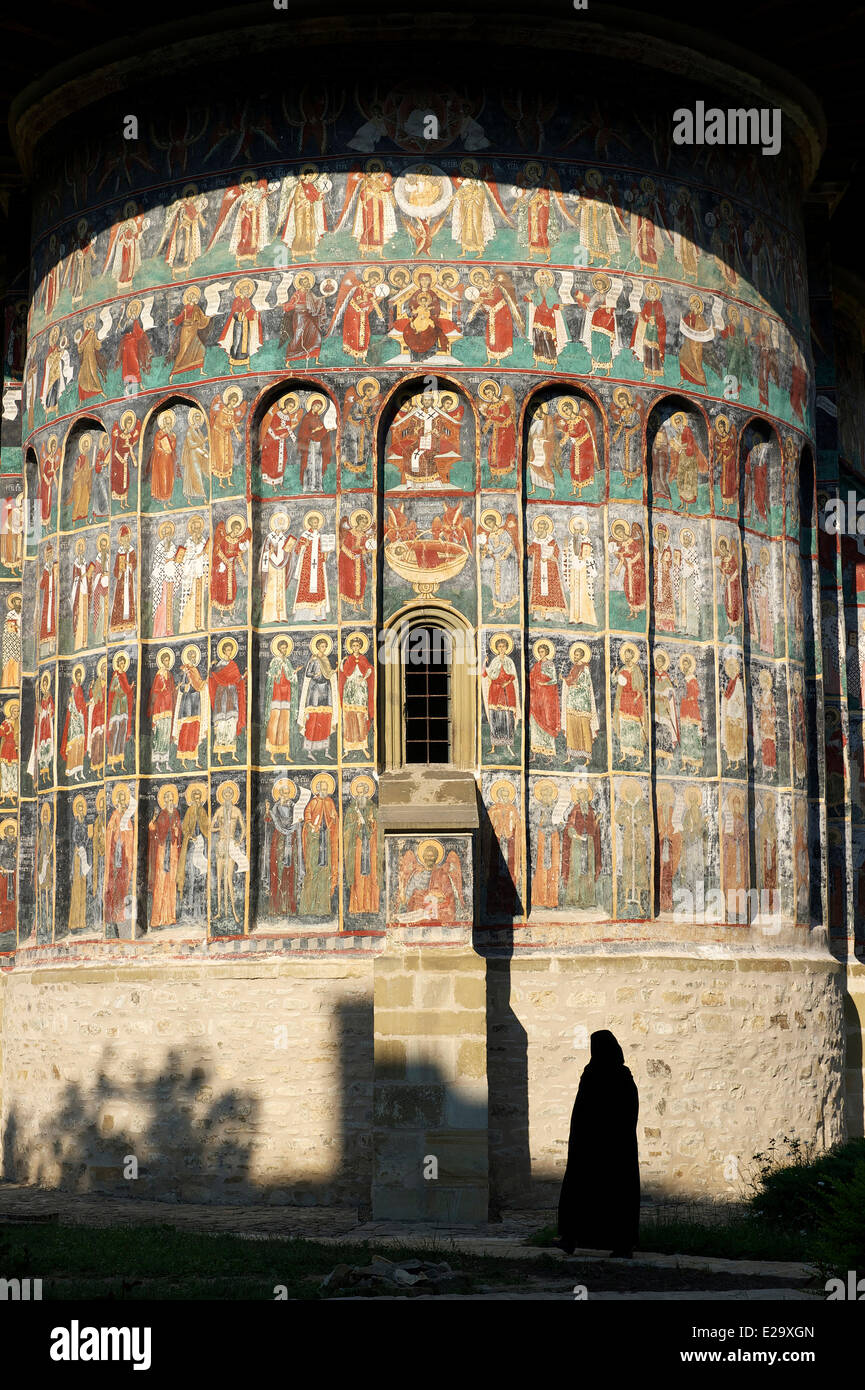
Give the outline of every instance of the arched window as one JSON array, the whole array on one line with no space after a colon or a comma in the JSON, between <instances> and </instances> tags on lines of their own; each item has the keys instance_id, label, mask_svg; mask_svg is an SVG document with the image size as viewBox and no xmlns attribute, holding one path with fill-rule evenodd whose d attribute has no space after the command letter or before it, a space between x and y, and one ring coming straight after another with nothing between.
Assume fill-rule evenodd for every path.
<instances>
[{"instance_id":1,"label":"arched window","mask_svg":"<svg viewBox=\"0 0 865 1390\"><path fill-rule=\"evenodd\" d=\"M475 634L466 621L455 611L429 602L400 614L384 629L382 660L384 676L382 692L383 767L386 772L421 766L440 766L469 770L476 765Z\"/></svg>"},{"instance_id":2,"label":"arched window","mask_svg":"<svg viewBox=\"0 0 865 1390\"><path fill-rule=\"evenodd\" d=\"M413 626L404 653L404 762L410 765L451 764L453 747L452 732L452 670L453 644L449 633L438 624Z\"/></svg>"}]
</instances>

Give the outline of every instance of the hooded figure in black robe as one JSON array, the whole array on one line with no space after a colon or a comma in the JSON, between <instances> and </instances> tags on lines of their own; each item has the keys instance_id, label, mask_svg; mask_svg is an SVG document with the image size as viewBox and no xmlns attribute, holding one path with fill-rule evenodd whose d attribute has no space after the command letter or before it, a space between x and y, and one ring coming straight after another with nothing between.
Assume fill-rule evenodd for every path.
<instances>
[{"instance_id":1,"label":"hooded figure in black robe","mask_svg":"<svg viewBox=\"0 0 865 1390\"><path fill-rule=\"evenodd\" d=\"M591 1057L582 1074L571 1117L567 1164L558 1207L558 1245L570 1254L576 1246L594 1249L609 1248L613 1255L631 1256L638 1239L640 1192L637 1140L638 1092L630 1070L625 1066L622 1049L612 1033L607 1030L591 1033Z\"/></svg>"}]
</instances>

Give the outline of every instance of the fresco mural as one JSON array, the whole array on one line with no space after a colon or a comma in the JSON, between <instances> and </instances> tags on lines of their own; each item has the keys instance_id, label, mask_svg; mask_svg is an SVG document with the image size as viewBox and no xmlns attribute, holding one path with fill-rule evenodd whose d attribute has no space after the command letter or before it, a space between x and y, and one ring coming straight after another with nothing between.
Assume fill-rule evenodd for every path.
<instances>
[{"instance_id":1,"label":"fresco mural","mask_svg":"<svg viewBox=\"0 0 865 1390\"><path fill-rule=\"evenodd\" d=\"M4 618L0 743L0 951L18 921L18 937L204 938L383 929L385 921L502 927L538 922L631 924L674 914L682 893L695 899L697 920L726 921L707 901L728 890L763 889L791 922L811 921L814 692L806 661L813 640L811 555L800 542L799 473L814 420L799 233L788 197L771 197L756 177L705 170L687 149L672 150L663 171L651 142L638 135L626 168L613 165L552 101L540 157L493 93L476 118L422 149L398 112L373 121L359 93L331 103L319 127L265 139L249 129L234 166L214 173L204 131L178 169L155 116L150 150L161 171L88 169L79 150L69 173L47 166L20 366L22 439L0 489L0 611ZM431 603L467 622L477 641L475 772L484 808L477 844L451 835L385 837L379 814L384 683L377 653L381 626ZM844 786L844 755L828 737L827 769ZM847 688L862 691L859 659L851 661Z\"/></svg>"}]
</instances>

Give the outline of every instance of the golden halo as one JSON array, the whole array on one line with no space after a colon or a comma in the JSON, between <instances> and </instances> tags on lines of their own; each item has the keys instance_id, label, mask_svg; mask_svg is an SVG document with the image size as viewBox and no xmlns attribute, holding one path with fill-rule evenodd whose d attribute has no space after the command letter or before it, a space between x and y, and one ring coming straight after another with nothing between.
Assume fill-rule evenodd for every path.
<instances>
[{"instance_id":1,"label":"golden halo","mask_svg":"<svg viewBox=\"0 0 865 1390\"><path fill-rule=\"evenodd\" d=\"M353 529L360 529L361 520L366 523L364 529L368 529L372 521L372 515L367 509L357 509L349 516L350 524Z\"/></svg>"},{"instance_id":2,"label":"golden halo","mask_svg":"<svg viewBox=\"0 0 865 1390\"><path fill-rule=\"evenodd\" d=\"M678 664L680 671L687 676L688 671L695 668L695 657L690 653L685 653L680 656Z\"/></svg>"},{"instance_id":3,"label":"golden halo","mask_svg":"<svg viewBox=\"0 0 865 1390\"><path fill-rule=\"evenodd\" d=\"M618 405L626 404L631 404L631 394L627 387L620 386L615 389L613 393L613 401Z\"/></svg>"},{"instance_id":4,"label":"golden halo","mask_svg":"<svg viewBox=\"0 0 865 1390\"><path fill-rule=\"evenodd\" d=\"M104 543L110 546L110 537L108 533L101 533L97 538L97 547L102 548Z\"/></svg>"},{"instance_id":5,"label":"golden halo","mask_svg":"<svg viewBox=\"0 0 865 1390\"><path fill-rule=\"evenodd\" d=\"M377 379L371 376L366 376L359 379L356 385L356 390L359 395L364 393L366 387L371 384L374 388L374 395L377 397L380 393L380 385Z\"/></svg>"},{"instance_id":6,"label":"golden halo","mask_svg":"<svg viewBox=\"0 0 865 1390\"><path fill-rule=\"evenodd\" d=\"M553 523L550 517L545 514L535 517L532 523L532 530L533 534L538 534L538 526L543 522L547 523L550 529L554 529Z\"/></svg>"},{"instance_id":7,"label":"golden halo","mask_svg":"<svg viewBox=\"0 0 865 1390\"><path fill-rule=\"evenodd\" d=\"M126 667L128 668L130 664L130 659L129 654L125 651L120 651L114 654L112 662L112 669L116 671L118 668L118 663L123 659L126 663Z\"/></svg>"},{"instance_id":8,"label":"golden halo","mask_svg":"<svg viewBox=\"0 0 865 1390\"><path fill-rule=\"evenodd\" d=\"M678 428L683 428L687 423L687 418L684 412L680 411L675 411L670 418L672 424Z\"/></svg>"},{"instance_id":9,"label":"golden halo","mask_svg":"<svg viewBox=\"0 0 865 1390\"><path fill-rule=\"evenodd\" d=\"M181 654L181 660L183 665L191 665L196 667L200 664L201 654L199 647L192 643L184 648Z\"/></svg>"},{"instance_id":10,"label":"golden halo","mask_svg":"<svg viewBox=\"0 0 865 1390\"><path fill-rule=\"evenodd\" d=\"M493 523L496 527L501 527L502 523L502 513L494 509L488 509L482 514L481 523L485 529L489 529L488 524L489 519L492 519Z\"/></svg>"},{"instance_id":11,"label":"golden halo","mask_svg":"<svg viewBox=\"0 0 865 1390\"><path fill-rule=\"evenodd\" d=\"M569 525L569 530L573 535L582 534L588 534L589 528L587 518L578 513L571 518Z\"/></svg>"},{"instance_id":12,"label":"golden halo","mask_svg":"<svg viewBox=\"0 0 865 1390\"><path fill-rule=\"evenodd\" d=\"M74 549L76 555L84 554L86 551L86 541L82 536L76 540Z\"/></svg>"},{"instance_id":13,"label":"golden halo","mask_svg":"<svg viewBox=\"0 0 865 1390\"><path fill-rule=\"evenodd\" d=\"M360 631L355 631L350 633L344 640L347 650L352 642L360 641L362 644L361 650L365 653L369 647L369 639L367 635Z\"/></svg>"},{"instance_id":14,"label":"golden halo","mask_svg":"<svg viewBox=\"0 0 865 1390\"><path fill-rule=\"evenodd\" d=\"M704 307L704 301L700 296L695 294L689 297L689 307L697 313L701 313Z\"/></svg>"},{"instance_id":15,"label":"golden halo","mask_svg":"<svg viewBox=\"0 0 865 1390\"><path fill-rule=\"evenodd\" d=\"M107 672L107 657L101 657L97 663L97 674L104 676Z\"/></svg>"},{"instance_id":16,"label":"golden halo","mask_svg":"<svg viewBox=\"0 0 865 1390\"><path fill-rule=\"evenodd\" d=\"M290 655L294 648L293 638L287 633L280 633L272 638L270 645L270 652L277 657L281 657L277 647L284 642L287 646L287 654Z\"/></svg>"},{"instance_id":17,"label":"golden halo","mask_svg":"<svg viewBox=\"0 0 865 1390\"><path fill-rule=\"evenodd\" d=\"M617 518L611 523L610 530L611 536L615 539L624 538L630 535L630 527L628 522L622 518Z\"/></svg>"},{"instance_id":18,"label":"golden halo","mask_svg":"<svg viewBox=\"0 0 865 1390\"><path fill-rule=\"evenodd\" d=\"M229 799L233 805L237 802L240 794L238 784L233 781L226 781L217 788L216 795L217 799L221 804Z\"/></svg>"},{"instance_id":19,"label":"golden halo","mask_svg":"<svg viewBox=\"0 0 865 1390\"><path fill-rule=\"evenodd\" d=\"M572 661L576 661L579 654L583 657L586 664L590 663L591 657L591 653L587 644L579 641L572 644L569 651L569 656Z\"/></svg>"},{"instance_id":20,"label":"golden halo","mask_svg":"<svg viewBox=\"0 0 865 1390\"><path fill-rule=\"evenodd\" d=\"M131 795L129 787L123 783L119 783L112 788L112 805L118 810L122 802L124 805L128 805L131 799Z\"/></svg>"},{"instance_id":21,"label":"golden halo","mask_svg":"<svg viewBox=\"0 0 865 1390\"><path fill-rule=\"evenodd\" d=\"M81 794L79 794L74 797L72 804L73 814L76 812L79 806L83 806L85 814L87 810L87 802L85 796Z\"/></svg>"},{"instance_id":22,"label":"golden halo","mask_svg":"<svg viewBox=\"0 0 865 1390\"><path fill-rule=\"evenodd\" d=\"M285 777L281 777L276 780L271 789L271 795L273 800L278 801L281 792L286 791L292 801L297 795L297 788L296 784L292 779Z\"/></svg>"},{"instance_id":23,"label":"golden halo","mask_svg":"<svg viewBox=\"0 0 865 1390\"><path fill-rule=\"evenodd\" d=\"M324 515L319 511L313 510L306 513L304 517L304 528L309 529L313 520L318 519L320 528L324 526Z\"/></svg>"},{"instance_id":24,"label":"golden halo","mask_svg":"<svg viewBox=\"0 0 865 1390\"><path fill-rule=\"evenodd\" d=\"M203 530L205 526L205 519L199 514L194 514L188 518L186 523L188 536L192 534L194 530Z\"/></svg>"},{"instance_id":25,"label":"golden halo","mask_svg":"<svg viewBox=\"0 0 865 1390\"><path fill-rule=\"evenodd\" d=\"M237 641L228 635L217 644L217 654L221 657L225 657L225 659L231 659L237 654L238 646Z\"/></svg>"},{"instance_id":26,"label":"golden halo","mask_svg":"<svg viewBox=\"0 0 865 1390\"><path fill-rule=\"evenodd\" d=\"M535 799L542 804L553 804L558 798L559 791L557 783L550 779L545 779L537 782L534 788L533 793Z\"/></svg>"},{"instance_id":27,"label":"golden halo","mask_svg":"<svg viewBox=\"0 0 865 1390\"><path fill-rule=\"evenodd\" d=\"M253 279L243 277L235 282L234 290L236 295L247 296L254 292L255 287Z\"/></svg>"},{"instance_id":28,"label":"golden halo","mask_svg":"<svg viewBox=\"0 0 865 1390\"><path fill-rule=\"evenodd\" d=\"M506 643L506 651L508 654L513 651L514 644L513 639L509 634L505 632L495 633L489 638L490 651L495 651L497 645L503 641Z\"/></svg>"},{"instance_id":29,"label":"golden halo","mask_svg":"<svg viewBox=\"0 0 865 1390\"><path fill-rule=\"evenodd\" d=\"M375 784L372 778L366 775L359 775L354 778L350 785L350 792L353 798L362 795L374 796L375 791Z\"/></svg>"},{"instance_id":30,"label":"golden halo","mask_svg":"<svg viewBox=\"0 0 865 1390\"><path fill-rule=\"evenodd\" d=\"M330 654L333 649L333 642L331 637L325 633L320 634L312 633L309 640L310 653L323 642L326 643L326 654Z\"/></svg>"},{"instance_id":31,"label":"golden halo","mask_svg":"<svg viewBox=\"0 0 865 1390\"><path fill-rule=\"evenodd\" d=\"M79 440L79 449L84 450L90 447L92 443L92 437L90 433L83 433Z\"/></svg>"},{"instance_id":32,"label":"golden halo","mask_svg":"<svg viewBox=\"0 0 865 1390\"><path fill-rule=\"evenodd\" d=\"M17 839L17 829L18 831L17 823L14 819L8 818L0 822L0 834L4 839L7 830L10 826L15 830Z\"/></svg>"},{"instance_id":33,"label":"golden halo","mask_svg":"<svg viewBox=\"0 0 865 1390\"><path fill-rule=\"evenodd\" d=\"M669 667L669 655L664 649L660 648L653 653L653 660L654 666L662 671L666 671Z\"/></svg>"},{"instance_id":34,"label":"golden halo","mask_svg":"<svg viewBox=\"0 0 865 1390\"><path fill-rule=\"evenodd\" d=\"M419 841L417 848L417 857L423 862L423 854L425 849L429 846L433 847L436 853L435 865L441 864L444 857L444 848L438 840L429 838Z\"/></svg>"},{"instance_id":35,"label":"golden halo","mask_svg":"<svg viewBox=\"0 0 865 1390\"><path fill-rule=\"evenodd\" d=\"M307 289L311 287L315 284L315 276L310 272L300 272L295 278L295 285L301 289Z\"/></svg>"},{"instance_id":36,"label":"golden halo","mask_svg":"<svg viewBox=\"0 0 865 1390\"><path fill-rule=\"evenodd\" d=\"M292 392L279 399L271 409L281 408L282 410L292 411L298 408L299 402L297 394Z\"/></svg>"},{"instance_id":37,"label":"golden halo","mask_svg":"<svg viewBox=\"0 0 865 1390\"><path fill-rule=\"evenodd\" d=\"M690 529L686 528L680 532L680 541L683 547L691 547L695 542L695 538L693 533Z\"/></svg>"},{"instance_id":38,"label":"golden halo","mask_svg":"<svg viewBox=\"0 0 865 1390\"><path fill-rule=\"evenodd\" d=\"M314 795L329 796L333 794L335 787L335 783L333 777L328 773L320 773L312 779L311 786L311 790ZM320 787L324 788L320 792L316 789Z\"/></svg>"},{"instance_id":39,"label":"golden halo","mask_svg":"<svg viewBox=\"0 0 865 1390\"><path fill-rule=\"evenodd\" d=\"M166 647L159 650L157 654L157 666L161 666L163 661L163 657L167 655L169 657L168 670L172 669L175 663L176 656L174 651L171 649Z\"/></svg>"},{"instance_id":40,"label":"golden halo","mask_svg":"<svg viewBox=\"0 0 865 1390\"><path fill-rule=\"evenodd\" d=\"M95 806L98 811L105 809L106 800L106 796L104 787L100 787L96 792L95 801Z\"/></svg>"},{"instance_id":41,"label":"golden halo","mask_svg":"<svg viewBox=\"0 0 865 1390\"><path fill-rule=\"evenodd\" d=\"M500 778L491 784L490 791L493 798L502 800L508 802L514 802L517 791L511 782L504 778Z\"/></svg>"},{"instance_id":42,"label":"golden halo","mask_svg":"<svg viewBox=\"0 0 865 1390\"><path fill-rule=\"evenodd\" d=\"M478 388L478 396L491 389L494 391L494 397L497 401L501 396L501 387L499 383L492 379L485 379L480 384Z\"/></svg>"},{"instance_id":43,"label":"golden halo","mask_svg":"<svg viewBox=\"0 0 865 1390\"><path fill-rule=\"evenodd\" d=\"M477 267L469 273L469 280L471 284L478 286L487 284L491 282L491 277L489 271L482 267Z\"/></svg>"},{"instance_id":44,"label":"golden halo","mask_svg":"<svg viewBox=\"0 0 865 1390\"><path fill-rule=\"evenodd\" d=\"M174 410L168 409L160 412L157 416L157 425L164 429L171 429L176 422L176 416Z\"/></svg>"},{"instance_id":45,"label":"golden halo","mask_svg":"<svg viewBox=\"0 0 865 1390\"><path fill-rule=\"evenodd\" d=\"M184 795L184 799L187 805L190 805L192 801L192 792L196 790L200 791L202 796L202 800L206 805L208 797L208 789L206 784L199 782L188 784L185 790Z\"/></svg>"},{"instance_id":46,"label":"golden halo","mask_svg":"<svg viewBox=\"0 0 865 1390\"><path fill-rule=\"evenodd\" d=\"M771 559L769 548L766 546L761 546L759 553L760 563L769 563Z\"/></svg>"},{"instance_id":47,"label":"golden halo","mask_svg":"<svg viewBox=\"0 0 865 1390\"><path fill-rule=\"evenodd\" d=\"M160 540L166 535L173 536L175 533L175 524L170 520L165 520L158 527L157 533Z\"/></svg>"},{"instance_id":48,"label":"golden halo","mask_svg":"<svg viewBox=\"0 0 865 1390\"><path fill-rule=\"evenodd\" d=\"M238 400L242 400L242 391L237 386L228 386L222 393L222 399L226 404L230 404L230 398L236 397Z\"/></svg>"},{"instance_id":49,"label":"golden halo","mask_svg":"<svg viewBox=\"0 0 865 1390\"><path fill-rule=\"evenodd\" d=\"M589 782L573 782L570 787L570 800L575 803L583 798L589 801L593 800L594 794L594 789Z\"/></svg>"},{"instance_id":50,"label":"golden halo","mask_svg":"<svg viewBox=\"0 0 865 1390\"><path fill-rule=\"evenodd\" d=\"M603 273L597 273L592 278L592 285L597 291L606 293L611 287L612 282L609 276Z\"/></svg>"},{"instance_id":51,"label":"golden halo","mask_svg":"<svg viewBox=\"0 0 865 1390\"><path fill-rule=\"evenodd\" d=\"M4 705L4 715L9 719L15 718L18 714L20 710L20 702L15 699L10 699Z\"/></svg>"},{"instance_id":52,"label":"golden halo","mask_svg":"<svg viewBox=\"0 0 865 1390\"><path fill-rule=\"evenodd\" d=\"M645 296L648 298L653 300L661 297L661 290L657 282L650 281L645 284Z\"/></svg>"},{"instance_id":53,"label":"golden halo","mask_svg":"<svg viewBox=\"0 0 865 1390\"><path fill-rule=\"evenodd\" d=\"M555 644L550 638L539 638L533 645L533 653L538 661L550 658L541 657L539 649L542 647L548 647L550 650L550 657L555 658Z\"/></svg>"},{"instance_id":54,"label":"golden halo","mask_svg":"<svg viewBox=\"0 0 865 1390\"><path fill-rule=\"evenodd\" d=\"M85 667L79 663L72 668L72 673L73 681L78 674L83 681L85 674Z\"/></svg>"},{"instance_id":55,"label":"golden halo","mask_svg":"<svg viewBox=\"0 0 865 1390\"><path fill-rule=\"evenodd\" d=\"M362 273L362 281L365 285L372 284L378 285L383 281L384 277L383 270L377 266L368 266Z\"/></svg>"},{"instance_id":56,"label":"golden halo","mask_svg":"<svg viewBox=\"0 0 865 1390\"><path fill-rule=\"evenodd\" d=\"M431 265L420 265L413 270L411 277L412 281L419 286L420 278L424 276L430 277L433 289L438 279L438 275L435 267Z\"/></svg>"},{"instance_id":57,"label":"golden halo","mask_svg":"<svg viewBox=\"0 0 865 1390\"><path fill-rule=\"evenodd\" d=\"M638 659L638 651L634 644L629 642L624 642L620 649L619 655L621 662L626 662Z\"/></svg>"},{"instance_id":58,"label":"golden halo","mask_svg":"<svg viewBox=\"0 0 865 1390\"><path fill-rule=\"evenodd\" d=\"M169 792L173 793L175 805L176 806L178 799L177 787L173 784L161 785L157 794L157 802L161 809L166 809L165 804L165 797Z\"/></svg>"},{"instance_id":59,"label":"golden halo","mask_svg":"<svg viewBox=\"0 0 865 1390\"><path fill-rule=\"evenodd\" d=\"M288 515L285 511L277 510L270 516L269 526L272 531L283 531L288 529L289 521Z\"/></svg>"},{"instance_id":60,"label":"golden halo","mask_svg":"<svg viewBox=\"0 0 865 1390\"><path fill-rule=\"evenodd\" d=\"M314 403L320 403L322 407L322 411L326 410L329 403L328 399L322 393L310 393L306 401L305 406L308 413L310 411Z\"/></svg>"},{"instance_id":61,"label":"golden halo","mask_svg":"<svg viewBox=\"0 0 865 1390\"><path fill-rule=\"evenodd\" d=\"M534 273L533 280L539 287L543 286L547 286L554 283L554 277L550 271L546 269L539 269Z\"/></svg>"},{"instance_id":62,"label":"golden halo","mask_svg":"<svg viewBox=\"0 0 865 1390\"><path fill-rule=\"evenodd\" d=\"M247 520L244 515L237 513L230 516L229 517L226 523L226 531L230 530L230 529L235 522L239 522L243 531L247 528Z\"/></svg>"}]
</instances>

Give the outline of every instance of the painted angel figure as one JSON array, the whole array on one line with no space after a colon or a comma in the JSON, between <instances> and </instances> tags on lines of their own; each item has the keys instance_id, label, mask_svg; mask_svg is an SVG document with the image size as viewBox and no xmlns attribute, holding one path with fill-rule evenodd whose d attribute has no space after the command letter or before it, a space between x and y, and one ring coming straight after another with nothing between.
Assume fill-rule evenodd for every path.
<instances>
[{"instance_id":1,"label":"painted angel figure","mask_svg":"<svg viewBox=\"0 0 865 1390\"><path fill-rule=\"evenodd\" d=\"M464 916L469 909L463 898L462 868L456 851L450 850L446 853L439 841L429 840L420 843L416 850L408 849L400 855L398 878L398 909L401 919L406 920L452 923L457 920L457 909Z\"/></svg>"},{"instance_id":2,"label":"painted angel figure","mask_svg":"<svg viewBox=\"0 0 865 1390\"><path fill-rule=\"evenodd\" d=\"M566 205L558 175L552 167L545 169L538 161L529 161L513 187L517 200L511 210L511 218L515 213L519 243L528 250L530 259L550 260L552 249L566 227L575 225Z\"/></svg>"},{"instance_id":3,"label":"painted angel figure","mask_svg":"<svg viewBox=\"0 0 865 1390\"><path fill-rule=\"evenodd\" d=\"M613 392L610 415L616 427L611 436L611 443L615 444L622 438L622 470L626 486L639 478L643 470L643 460L641 446L642 433L645 416L645 406L641 397L634 398L632 391L625 387L616 387Z\"/></svg>"},{"instance_id":4,"label":"painted angel figure","mask_svg":"<svg viewBox=\"0 0 865 1390\"><path fill-rule=\"evenodd\" d=\"M95 236L91 234L90 228L86 219L80 219L73 235L69 254L66 258L63 275L63 280L70 290L72 304L76 305L81 303L91 286L95 261Z\"/></svg>"},{"instance_id":5,"label":"painted angel figure","mask_svg":"<svg viewBox=\"0 0 865 1390\"><path fill-rule=\"evenodd\" d=\"M525 331L522 315L517 303L518 293L511 277L505 271L497 271L494 278L485 267L476 267L469 273L470 287L466 292L466 298L474 301L465 319L466 328L479 313L483 313L486 321L485 342L487 357L486 366L495 365L512 354L514 345L514 330L522 337Z\"/></svg>"},{"instance_id":6,"label":"painted angel figure","mask_svg":"<svg viewBox=\"0 0 865 1390\"><path fill-rule=\"evenodd\" d=\"M188 275L193 264L202 255L202 230L204 226L204 212L209 203L206 195L199 193L197 184L189 184L183 190L180 198L166 209L163 233L157 251L158 255L165 246L165 261L171 268L173 278Z\"/></svg>"},{"instance_id":7,"label":"painted angel figure","mask_svg":"<svg viewBox=\"0 0 865 1390\"><path fill-rule=\"evenodd\" d=\"M117 283L118 290L123 291L131 287L142 263L141 244L144 233L151 225L150 218L139 212L137 204L132 200L126 204L123 210L123 220L112 228L102 274L110 273Z\"/></svg>"},{"instance_id":8,"label":"painted angel figure","mask_svg":"<svg viewBox=\"0 0 865 1390\"><path fill-rule=\"evenodd\" d=\"M611 184L604 185L601 170L588 169L585 176L585 192L577 194L576 222L579 229L579 243L585 254L585 264L606 266L618 259L620 248L619 232L627 236L628 230L618 207L615 192Z\"/></svg>"},{"instance_id":9,"label":"painted angel figure","mask_svg":"<svg viewBox=\"0 0 865 1390\"><path fill-rule=\"evenodd\" d=\"M355 171L347 175L345 200L335 230L339 233L347 223L354 208L354 214L351 226L351 234L356 241L362 257L369 255L383 257L385 246L397 233L396 205L393 190L393 176L386 171L381 160L375 158L367 161L363 172Z\"/></svg>"},{"instance_id":10,"label":"painted angel figure","mask_svg":"<svg viewBox=\"0 0 865 1390\"><path fill-rule=\"evenodd\" d=\"M221 393L217 392L211 402L209 413L211 448L211 474L222 489L230 485L234 467L234 446L242 444L241 428L247 412L248 404L243 399L240 389L236 387L228 387Z\"/></svg>"},{"instance_id":11,"label":"painted angel figure","mask_svg":"<svg viewBox=\"0 0 865 1390\"><path fill-rule=\"evenodd\" d=\"M383 284L383 272L376 267L368 267L363 273L362 280L352 271L347 272L340 285L335 308L327 333L328 338L341 323L343 351L358 362L366 362L371 343L373 316L384 329L385 321L380 302L380 288Z\"/></svg>"},{"instance_id":12,"label":"painted angel figure","mask_svg":"<svg viewBox=\"0 0 865 1390\"><path fill-rule=\"evenodd\" d=\"M657 273L665 239L672 247L673 240L666 224L665 212L657 186L652 178L645 177L640 180L639 188L633 191L630 210L630 239L632 258L638 260L641 270L650 273Z\"/></svg>"},{"instance_id":13,"label":"painted angel figure","mask_svg":"<svg viewBox=\"0 0 865 1390\"><path fill-rule=\"evenodd\" d=\"M497 184L488 165L481 171L477 160L466 158L461 161L461 174L452 178L455 191L450 206L452 239L461 245L460 257L483 255L487 244L496 236L495 218L497 214L509 227L514 225L504 205Z\"/></svg>"},{"instance_id":14,"label":"painted angel figure","mask_svg":"<svg viewBox=\"0 0 865 1390\"><path fill-rule=\"evenodd\" d=\"M224 195L214 231L208 246L209 251L217 240L229 233L229 246L238 266L254 265L258 255L271 239L267 207L268 183L266 178L256 179L254 171L248 170L241 175L239 184L227 190Z\"/></svg>"},{"instance_id":15,"label":"painted angel figure","mask_svg":"<svg viewBox=\"0 0 865 1390\"><path fill-rule=\"evenodd\" d=\"M278 235L290 252L293 260L307 260L315 256L321 239L328 230L325 196L332 188L331 180L312 163L302 167L299 176L289 176L282 181L277 222Z\"/></svg>"}]
</instances>

